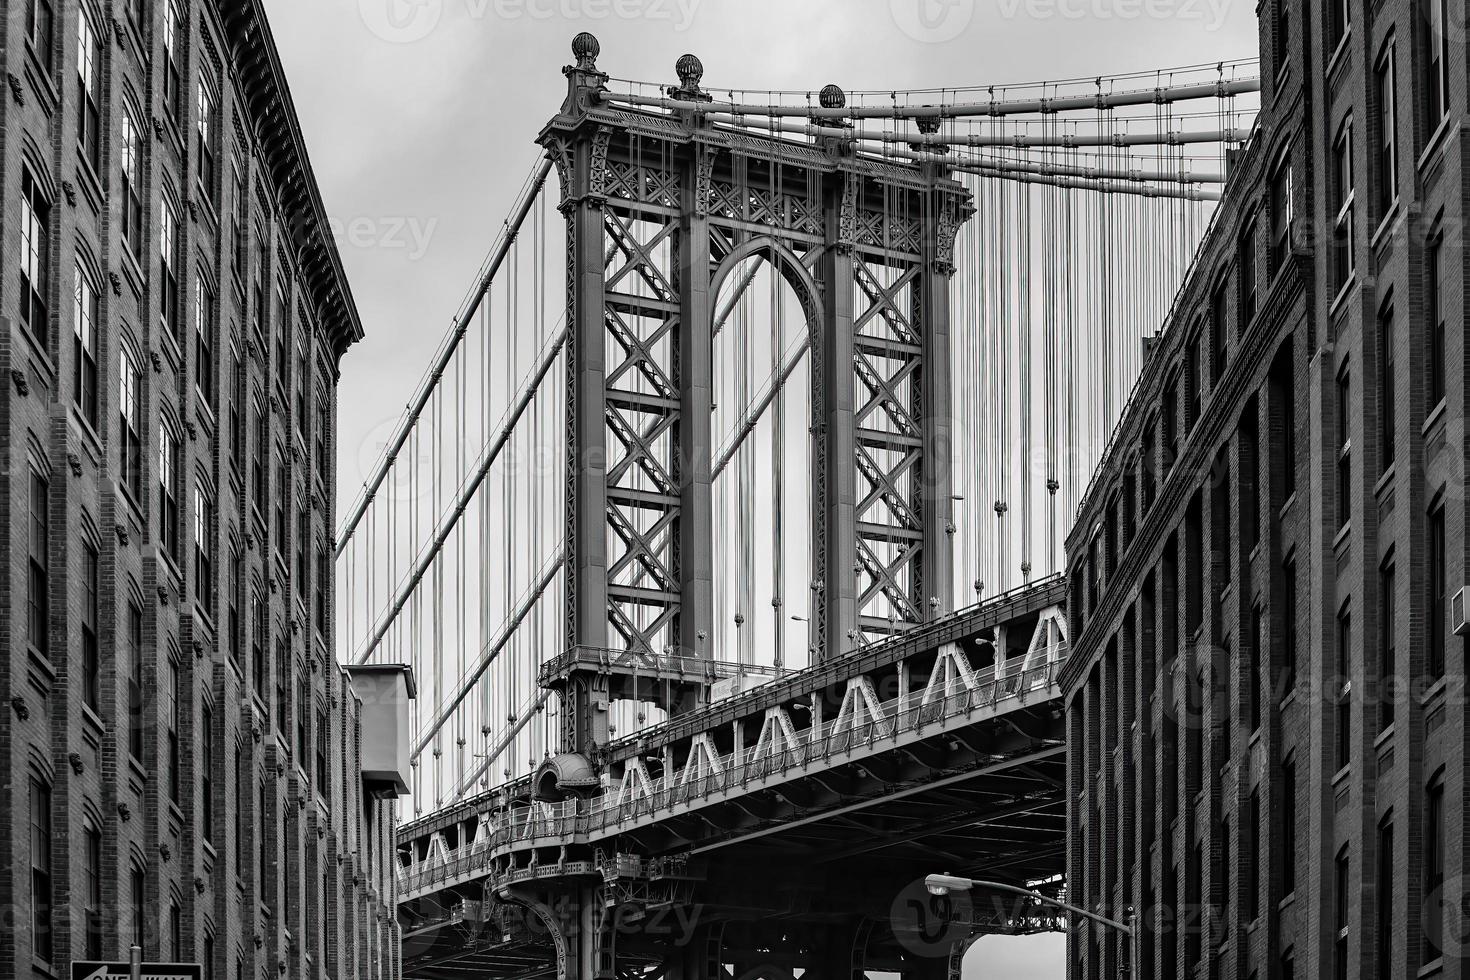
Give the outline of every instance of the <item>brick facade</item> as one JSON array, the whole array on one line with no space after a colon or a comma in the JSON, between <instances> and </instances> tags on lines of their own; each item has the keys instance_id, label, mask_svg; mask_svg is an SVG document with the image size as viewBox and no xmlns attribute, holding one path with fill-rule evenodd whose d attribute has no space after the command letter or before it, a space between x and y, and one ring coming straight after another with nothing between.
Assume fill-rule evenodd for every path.
<instances>
[{"instance_id":1,"label":"brick facade","mask_svg":"<svg viewBox=\"0 0 1470 980\"><path fill-rule=\"evenodd\" d=\"M0 541L8 574L0 579L0 855L0 977L67 976L71 959L123 959L137 936L148 960L203 961L210 978L398 977L391 841L396 804L366 792L360 774L360 703L333 654L334 422L339 359L361 333L260 0L16 0L0 18L0 56L7 85L0 98Z\"/></svg>"},{"instance_id":2,"label":"brick facade","mask_svg":"<svg viewBox=\"0 0 1470 980\"><path fill-rule=\"evenodd\" d=\"M1069 892L1080 905L1142 915L1141 976L1168 978L1462 978L1470 952L1465 909L1467 766L1464 641L1452 632L1450 597L1466 584L1467 368L1464 329L1467 74L1464 0L1447 0L1448 32L1432 28L1433 0L1292 4L1267 0L1259 6L1264 87L1259 123L1248 147L1233 159L1224 201L1150 357L1068 541L1073 654L1064 679L1069 725ZM1069 975L1099 980L1127 965L1128 943L1117 933L1079 931L1070 938Z\"/></svg>"}]
</instances>

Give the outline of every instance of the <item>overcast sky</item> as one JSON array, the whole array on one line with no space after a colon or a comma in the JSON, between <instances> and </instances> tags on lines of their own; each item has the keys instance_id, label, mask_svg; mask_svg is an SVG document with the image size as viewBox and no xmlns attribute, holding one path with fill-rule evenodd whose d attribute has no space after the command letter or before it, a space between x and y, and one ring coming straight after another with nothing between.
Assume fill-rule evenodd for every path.
<instances>
[{"instance_id":1,"label":"overcast sky","mask_svg":"<svg viewBox=\"0 0 1470 980\"><path fill-rule=\"evenodd\" d=\"M602 41L599 67L617 77L673 83L675 59L688 50L703 59L706 88L815 89L830 81L850 90L998 84L1130 72L1255 56L1257 39L1253 0L265 0L367 336L344 360L341 387L341 503L350 502L375 456L383 428L396 419L469 284L537 151L533 136L561 102L571 36L588 29ZM970 976L1025 978L1062 975L1059 940L1046 937L1029 941L982 940L966 964Z\"/></svg>"}]
</instances>

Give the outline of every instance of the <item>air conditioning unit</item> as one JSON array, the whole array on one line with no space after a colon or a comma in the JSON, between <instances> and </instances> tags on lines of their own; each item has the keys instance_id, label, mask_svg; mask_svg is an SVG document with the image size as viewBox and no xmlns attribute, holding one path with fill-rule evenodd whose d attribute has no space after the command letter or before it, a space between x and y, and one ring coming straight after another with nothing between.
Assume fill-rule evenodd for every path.
<instances>
[{"instance_id":1,"label":"air conditioning unit","mask_svg":"<svg viewBox=\"0 0 1470 980\"><path fill-rule=\"evenodd\" d=\"M1470 632L1470 622L1467 622L1467 599L1470 599L1470 587L1463 587L1454 593L1451 600L1451 616L1454 634L1463 636Z\"/></svg>"}]
</instances>

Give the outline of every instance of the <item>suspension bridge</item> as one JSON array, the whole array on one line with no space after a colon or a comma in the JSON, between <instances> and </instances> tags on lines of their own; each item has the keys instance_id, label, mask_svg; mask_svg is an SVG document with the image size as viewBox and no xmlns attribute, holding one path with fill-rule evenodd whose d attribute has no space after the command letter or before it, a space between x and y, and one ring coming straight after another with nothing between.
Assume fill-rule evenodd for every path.
<instances>
[{"instance_id":1,"label":"suspension bridge","mask_svg":"<svg viewBox=\"0 0 1470 980\"><path fill-rule=\"evenodd\" d=\"M600 69L596 38L575 38L565 100L536 138L542 151L452 325L337 536L340 632L357 663L412 663L422 692L412 719L412 819L399 829L399 897L407 977L624 977L952 975L975 936L1062 928L1043 910L927 896L926 872L978 873L1060 894L1065 890L1065 735L1055 678L1068 653L1060 554L1067 524L1228 180L1232 156L1252 135L1259 85L1254 61L1073 81L893 92L709 90L691 54L664 84L615 79Z\"/></svg>"}]
</instances>

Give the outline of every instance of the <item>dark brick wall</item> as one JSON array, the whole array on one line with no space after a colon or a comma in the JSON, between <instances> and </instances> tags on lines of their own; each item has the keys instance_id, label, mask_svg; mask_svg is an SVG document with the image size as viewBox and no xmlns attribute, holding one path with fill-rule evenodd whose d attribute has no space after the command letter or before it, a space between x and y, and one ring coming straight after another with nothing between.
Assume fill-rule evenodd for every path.
<instances>
[{"instance_id":1,"label":"dark brick wall","mask_svg":"<svg viewBox=\"0 0 1470 980\"><path fill-rule=\"evenodd\" d=\"M57 1L50 73L28 38L25 3L6 4L0 24L0 58L8 81L0 116L0 536L8 573L0 582L0 855L0 976L60 977L86 949L85 833L101 832L102 955L125 959L135 930L129 875L138 868L146 881L141 928L146 959L173 958L173 908L177 908L180 957L199 961L212 938L214 977L343 976L394 977L391 854L381 828L392 828L395 804L362 798L357 738L359 705L334 655L333 616L318 628L314 596L317 553L331 554L334 520L333 437L338 360L356 325L343 334L346 281L314 258L309 236L329 236L288 118L273 100L269 36L241 29L261 16L258 0L176 0L183 110L177 125L164 105L166 0L147 2L145 22L132 25L124 2ZM49 324L37 338L20 325L21 182L29 171L49 203ZM49 656L26 641L28 498L31 471L46 474L49 485ZM34 774L51 787L52 956L37 958L33 942L29 786ZM99 412L94 426L74 404L73 294L79 262L100 289L96 346ZM78 153L78 30L85 9L100 38L101 167L94 169ZM99 648L102 667L98 711L85 706L82 672L83 550L89 544L100 552ZM145 232L140 262L123 239L122 118L127 110L143 129L139 170ZM126 355L141 369L142 494L128 492L122 472L121 363ZM166 194L178 203L182 344L161 320L160 222ZM164 553L159 489L161 424L179 434L180 560ZM247 412L256 396L266 408L267 503L287 501L287 539L251 504L249 464L261 443ZM130 752L128 608L142 611L143 757ZM203 77L218 93L217 182L208 188L200 179L197 86ZM197 485L213 498L211 583L201 590L193 557ZM252 289L264 254L272 297L283 288L287 359L277 363L274 305L261 313ZM265 606L267 668L264 689L254 687L249 631L255 596ZM200 280L212 290L214 331L203 353L196 344L193 297ZM218 393L212 405L195 382L201 358L212 367ZM244 267L236 266L232 224L239 213L248 237ZM242 465L237 467L231 403L244 413ZM308 575L297 575L298 515L304 515ZM315 773L318 726L324 724L330 773ZM180 793L170 793L171 736L176 736ZM326 465L315 457L318 420L328 426ZM239 628L231 637L228 599L237 580ZM305 704L306 754L297 752L297 711ZM361 932L386 952L357 959ZM278 726L277 677L285 679L284 731ZM170 677L177 670L181 696L174 710ZM237 201L234 165L246 190ZM265 878L255 869L264 842ZM295 417L303 387L306 419Z\"/></svg>"},{"instance_id":2,"label":"dark brick wall","mask_svg":"<svg viewBox=\"0 0 1470 980\"><path fill-rule=\"evenodd\" d=\"M1265 87L1260 128L1238 160L1206 246L1144 368L1142 387L1068 542L1074 651L1065 679L1074 762L1069 882L1081 905L1145 911L1144 977L1280 977L1288 957L1297 977L1462 977L1470 950L1463 912L1440 919L1439 896L1425 894L1424 813L1427 785L1442 778L1446 793L1446 899L1458 911L1464 902L1467 784L1464 643L1449 634L1444 681L1429 675L1428 513L1439 505L1445 511L1448 595L1465 586L1468 364L1465 347L1466 39L1455 26L1448 35L1449 117L1442 125L1424 119L1425 37L1420 5L1401 0L1349 3L1351 26L1337 43L1325 4L1291 5L1287 64L1274 63L1277 0L1259 6ZM1208 354L1200 418L1190 421L1177 461L1142 452L1196 332L1210 327L1210 296L1223 277L1228 283L1226 364ZM1267 256L1271 175L1285 154L1294 173L1293 248L1282 268L1258 270L1259 311L1246 323L1241 315L1238 239L1255 215L1259 254ZM1348 119L1353 131L1354 276L1339 290L1332 275L1331 150ZM1391 48L1396 60L1396 194L1384 210L1372 155L1379 130L1372 70ZM1444 233L1447 398L1429 405L1431 299L1427 243ZM1069 968L1076 977L1108 977L1127 956L1126 941L1072 937ZM1113 519L1119 494L1135 494L1138 535L1112 555L1093 530ZM1339 951L1334 862L1349 857L1344 945ZM1384 346L1392 350L1392 465L1385 462ZM1379 878L1379 828L1394 828L1391 881ZM1394 568L1392 622L1380 606L1380 574ZM1138 493L1146 467L1158 475L1159 497L1148 507ZM1421 936L1445 934L1443 958L1425 956ZM1391 685L1379 667L1385 636L1392 639ZM1343 433L1336 382L1350 378ZM1295 568L1295 618L1289 620L1288 565ZM1262 706L1259 730L1251 724L1252 684ZM1449 3L1452 26L1466 22L1465 4ZM1295 886L1284 878L1294 829ZM1248 895L1252 862L1259 862L1260 894ZM1349 483L1338 485L1343 446L1351 463ZM1259 801L1259 834L1248 828L1253 793ZM1194 588L1203 600L1197 627L1189 614ZM1387 911L1389 948L1381 949L1378 922ZM1295 648L1296 684L1287 681L1287 651ZM1392 727L1379 725L1384 701L1395 707ZM1389 309L1394 327L1386 343L1379 334ZM1250 654L1259 609L1259 655ZM1258 501L1256 527L1241 524ZM1197 501L1199 535L1188 528Z\"/></svg>"}]
</instances>

